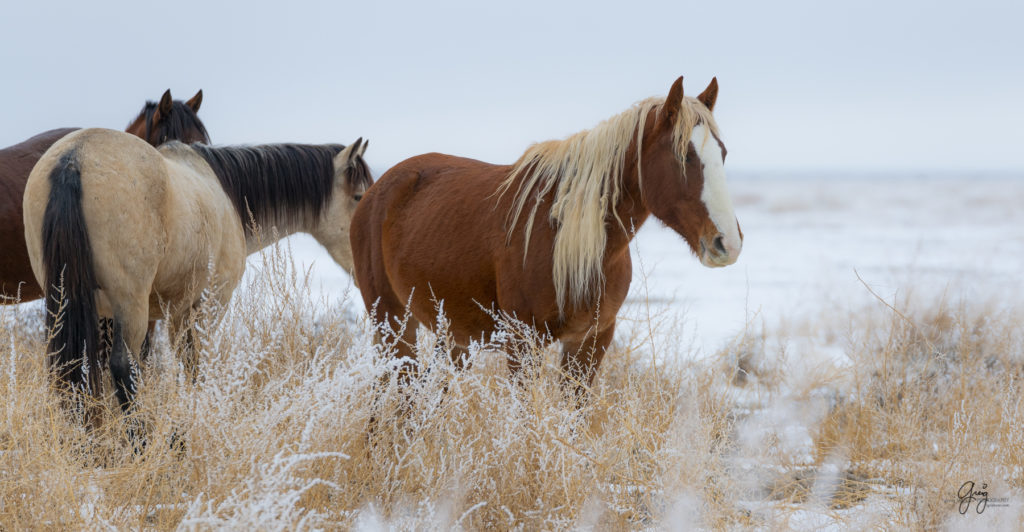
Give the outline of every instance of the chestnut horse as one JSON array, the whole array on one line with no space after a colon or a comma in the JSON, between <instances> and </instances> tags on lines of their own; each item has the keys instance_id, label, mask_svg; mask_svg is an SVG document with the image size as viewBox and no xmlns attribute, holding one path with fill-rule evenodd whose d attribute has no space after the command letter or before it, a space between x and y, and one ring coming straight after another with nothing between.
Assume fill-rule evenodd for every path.
<instances>
[{"instance_id":1,"label":"chestnut horse","mask_svg":"<svg viewBox=\"0 0 1024 532\"><path fill-rule=\"evenodd\" d=\"M548 141L531 146L514 165L496 165L435 152L406 159L385 173L366 194L353 216L351 233L356 279L370 316L386 330L405 330L397 355L411 357L418 323L434 324L442 307L457 348L451 354L459 366L470 340L483 340L495 330L493 311L513 316L561 341L563 377L582 386L590 383L612 339L617 313L626 298L632 272L629 245L634 233L652 214L680 234L705 267L726 266L736 261L742 247L742 235L727 191L723 166L726 151L712 115L719 87L715 78L697 98L684 97L681 76L671 87L667 98L649 98L589 130L560 141ZM412 322L403 329L394 325L410 313ZM517 372L519 361L509 359L510 370Z\"/></svg>"},{"instance_id":2,"label":"chestnut horse","mask_svg":"<svg viewBox=\"0 0 1024 532\"><path fill-rule=\"evenodd\" d=\"M347 229L359 196L373 182L363 156L366 145L361 139L351 146L280 144L246 147L212 147L169 142L156 149L132 135L102 128L75 131L54 144L42 157L29 176L24 199L25 238L36 280L46 288L47 324L52 336L48 349L52 366L66 389L87 390L97 397L100 391L97 320L101 317L113 320L113 347L108 361L122 409L129 412L135 392L134 356L141 354L148 323L167 314L172 339L184 331L187 345L183 355L186 371L195 378L195 350L191 342L192 313L205 297L225 305L241 279L247 255L295 232L310 232L346 271L353 269ZM278 233L257 232L249 221L262 228L277 227Z\"/></svg>"},{"instance_id":3,"label":"chestnut horse","mask_svg":"<svg viewBox=\"0 0 1024 532\"><path fill-rule=\"evenodd\" d=\"M0 304L19 303L42 298L43 292L35 280L25 245L22 206L25 184L32 169L43 153L59 139L76 130L76 128L65 128L44 132L16 145L0 150L0 187L5 193L0 195L0 248L3 252L0 256ZM168 89L163 95L159 103L149 101L128 127L126 131L143 139L155 147L169 140L179 140L185 142L210 142L206 129L197 115L202 99L202 90L186 102L173 100Z\"/></svg>"}]
</instances>

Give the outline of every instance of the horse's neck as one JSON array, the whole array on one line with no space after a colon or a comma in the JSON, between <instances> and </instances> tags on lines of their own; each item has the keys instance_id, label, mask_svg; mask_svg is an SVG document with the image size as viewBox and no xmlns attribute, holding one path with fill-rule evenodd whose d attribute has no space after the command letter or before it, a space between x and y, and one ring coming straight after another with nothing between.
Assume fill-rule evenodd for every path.
<instances>
[{"instance_id":1,"label":"horse's neck","mask_svg":"<svg viewBox=\"0 0 1024 532\"><path fill-rule=\"evenodd\" d=\"M651 214L643 200L640 185L640 178L635 162L631 164L627 163L623 172L619 198L613 209L619 219L613 219L606 225L608 233L606 247L606 254L618 252L627 247L636 233L645 222Z\"/></svg>"},{"instance_id":2,"label":"horse's neck","mask_svg":"<svg viewBox=\"0 0 1024 532\"><path fill-rule=\"evenodd\" d=\"M251 255L277 242L294 234L303 232L310 233L310 229L303 227L298 227L299 223L276 223L272 221L266 224L257 223L255 230L251 229L252 224L252 220L244 220L243 225L247 227L246 232L246 240L247 254Z\"/></svg>"},{"instance_id":3,"label":"horse's neck","mask_svg":"<svg viewBox=\"0 0 1024 532\"><path fill-rule=\"evenodd\" d=\"M248 230L246 234L247 254L253 254L277 242L282 239L297 233L306 233L310 235L321 245L325 248L335 262L351 275L353 275L354 267L349 243L347 225L343 231L328 229L331 218L323 215L319 220L312 222L312 226L300 221L278 225L274 225L254 231Z\"/></svg>"},{"instance_id":4,"label":"horse's neck","mask_svg":"<svg viewBox=\"0 0 1024 532\"><path fill-rule=\"evenodd\" d=\"M253 220L253 216L247 212L242 221L246 229L246 246L249 254L257 252L281 240L297 233L315 234L320 220L306 214L280 212L269 219L258 219ZM286 176L281 179L288 179Z\"/></svg>"}]
</instances>

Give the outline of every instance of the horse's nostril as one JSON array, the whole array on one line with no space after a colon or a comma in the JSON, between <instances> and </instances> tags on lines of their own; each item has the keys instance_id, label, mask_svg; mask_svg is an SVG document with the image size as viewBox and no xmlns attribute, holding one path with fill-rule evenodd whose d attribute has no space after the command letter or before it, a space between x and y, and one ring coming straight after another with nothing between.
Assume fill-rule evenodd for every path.
<instances>
[{"instance_id":1,"label":"horse's nostril","mask_svg":"<svg viewBox=\"0 0 1024 532\"><path fill-rule=\"evenodd\" d=\"M724 240L722 235L720 235L715 237L713 241L713 245L717 253L725 255L727 253L726 249L724 245Z\"/></svg>"}]
</instances>

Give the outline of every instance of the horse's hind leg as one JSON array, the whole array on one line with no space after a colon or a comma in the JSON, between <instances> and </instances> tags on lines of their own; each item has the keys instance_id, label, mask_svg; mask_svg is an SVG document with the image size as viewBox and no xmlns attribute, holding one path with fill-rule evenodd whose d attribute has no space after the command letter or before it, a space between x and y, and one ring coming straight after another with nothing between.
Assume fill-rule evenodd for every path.
<instances>
[{"instance_id":1,"label":"horse's hind leg","mask_svg":"<svg viewBox=\"0 0 1024 532\"><path fill-rule=\"evenodd\" d=\"M396 358L405 359L399 370L401 381L407 382L417 375L415 349L418 328L420 323L389 288L386 293L382 294L377 300L377 304L372 307L374 311L371 317L377 329L375 336L376 343L385 348L391 343L396 351Z\"/></svg>"},{"instance_id":2,"label":"horse's hind leg","mask_svg":"<svg viewBox=\"0 0 1024 532\"><path fill-rule=\"evenodd\" d=\"M109 360L109 366L115 387L115 393L124 414L130 414L134 408L134 403L138 382L138 362L147 338L148 318L148 308L144 305L136 305L137 308L116 310L112 323L112 347ZM141 421L129 418L127 429L128 438L138 452L145 446L145 429Z\"/></svg>"},{"instance_id":3,"label":"horse's hind leg","mask_svg":"<svg viewBox=\"0 0 1024 532\"><path fill-rule=\"evenodd\" d=\"M123 413L129 413L132 409L137 383L138 359L134 360L132 355L141 356L147 337L148 321L148 309L143 305L136 305L136 309L123 309L119 312L115 312L112 329L113 333L112 349L110 354L109 365L116 389L115 392Z\"/></svg>"},{"instance_id":4,"label":"horse's hind leg","mask_svg":"<svg viewBox=\"0 0 1024 532\"><path fill-rule=\"evenodd\" d=\"M114 343L113 338L114 323L112 319L104 317L99 317L100 341L100 363L109 362ZM145 362L148 358L150 352L154 333L155 321L150 321L148 327L145 339L139 353L139 357L140 362Z\"/></svg>"},{"instance_id":5,"label":"horse's hind leg","mask_svg":"<svg viewBox=\"0 0 1024 532\"><path fill-rule=\"evenodd\" d=\"M376 299L376 304L372 306L371 318L375 326L375 342L385 352L392 345L395 350L395 357L403 361L398 368L397 380L403 401L398 410L403 413L408 412L411 402L407 386L419 375L415 350L417 330L420 322L414 318L388 286L382 295ZM387 387L390 377L386 372L380 378L376 384L372 409L373 413L368 420L367 432L371 446L378 427L378 412L382 405L381 395ZM364 298L368 297L368 293L364 293Z\"/></svg>"}]
</instances>

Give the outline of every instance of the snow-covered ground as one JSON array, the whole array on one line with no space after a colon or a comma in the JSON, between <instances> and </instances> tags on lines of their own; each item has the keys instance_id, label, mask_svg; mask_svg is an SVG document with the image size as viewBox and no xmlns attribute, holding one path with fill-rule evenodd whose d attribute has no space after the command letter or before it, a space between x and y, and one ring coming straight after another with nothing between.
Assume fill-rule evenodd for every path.
<instances>
[{"instance_id":1,"label":"snow-covered ground","mask_svg":"<svg viewBox=\"0 0 1024 532\"><path fill-rule=\"evenodd\" d=\"M891 300L911 289L918 298L946 293L953 298L966 298L975 302L1021 294L1024 268L1024 176L857 176L827 175L819 178L766 176L734 179L730 186L745 239L742 255L734 266L716 270L706 269L690 256L681 240L661 224L651 222L640 231L636 240L634 291L639 288L640 260L647 273L649 299L673 301L674 311L684 314L698 345L706 352L738 334L748 320L775 329L829 312L855 310L875 299L857 276L881 297Z\"/></svg>"},{"instance_id":2,"label":"snow-covered ground","mask_svg":"<svg viewBox=\"0 0 1024 532\"><path fill-rule=\"evenodd\" d=\"M732 175L730 187L745 239L742 255L735 265L721 269L706 269L698 263L680 237L652 218L634 239L634 277L631 297L624 312L647 312L647 303L656 311L680 316L685 328L685 340L704 354L713 351L742 332L747 322L775 329L829 312L856 309L875 299L856 276L888 301L912 289L916 296L930 297L944 292L954 299L1013 301L1021 292L1024 268L1024 175L922 174L830 175ZM312 282L331 300L346 298L356 309L360 302L350 279L311 237L301 234L288 239L297 264L312 268Z\"/></svg>"}]
</instances>

